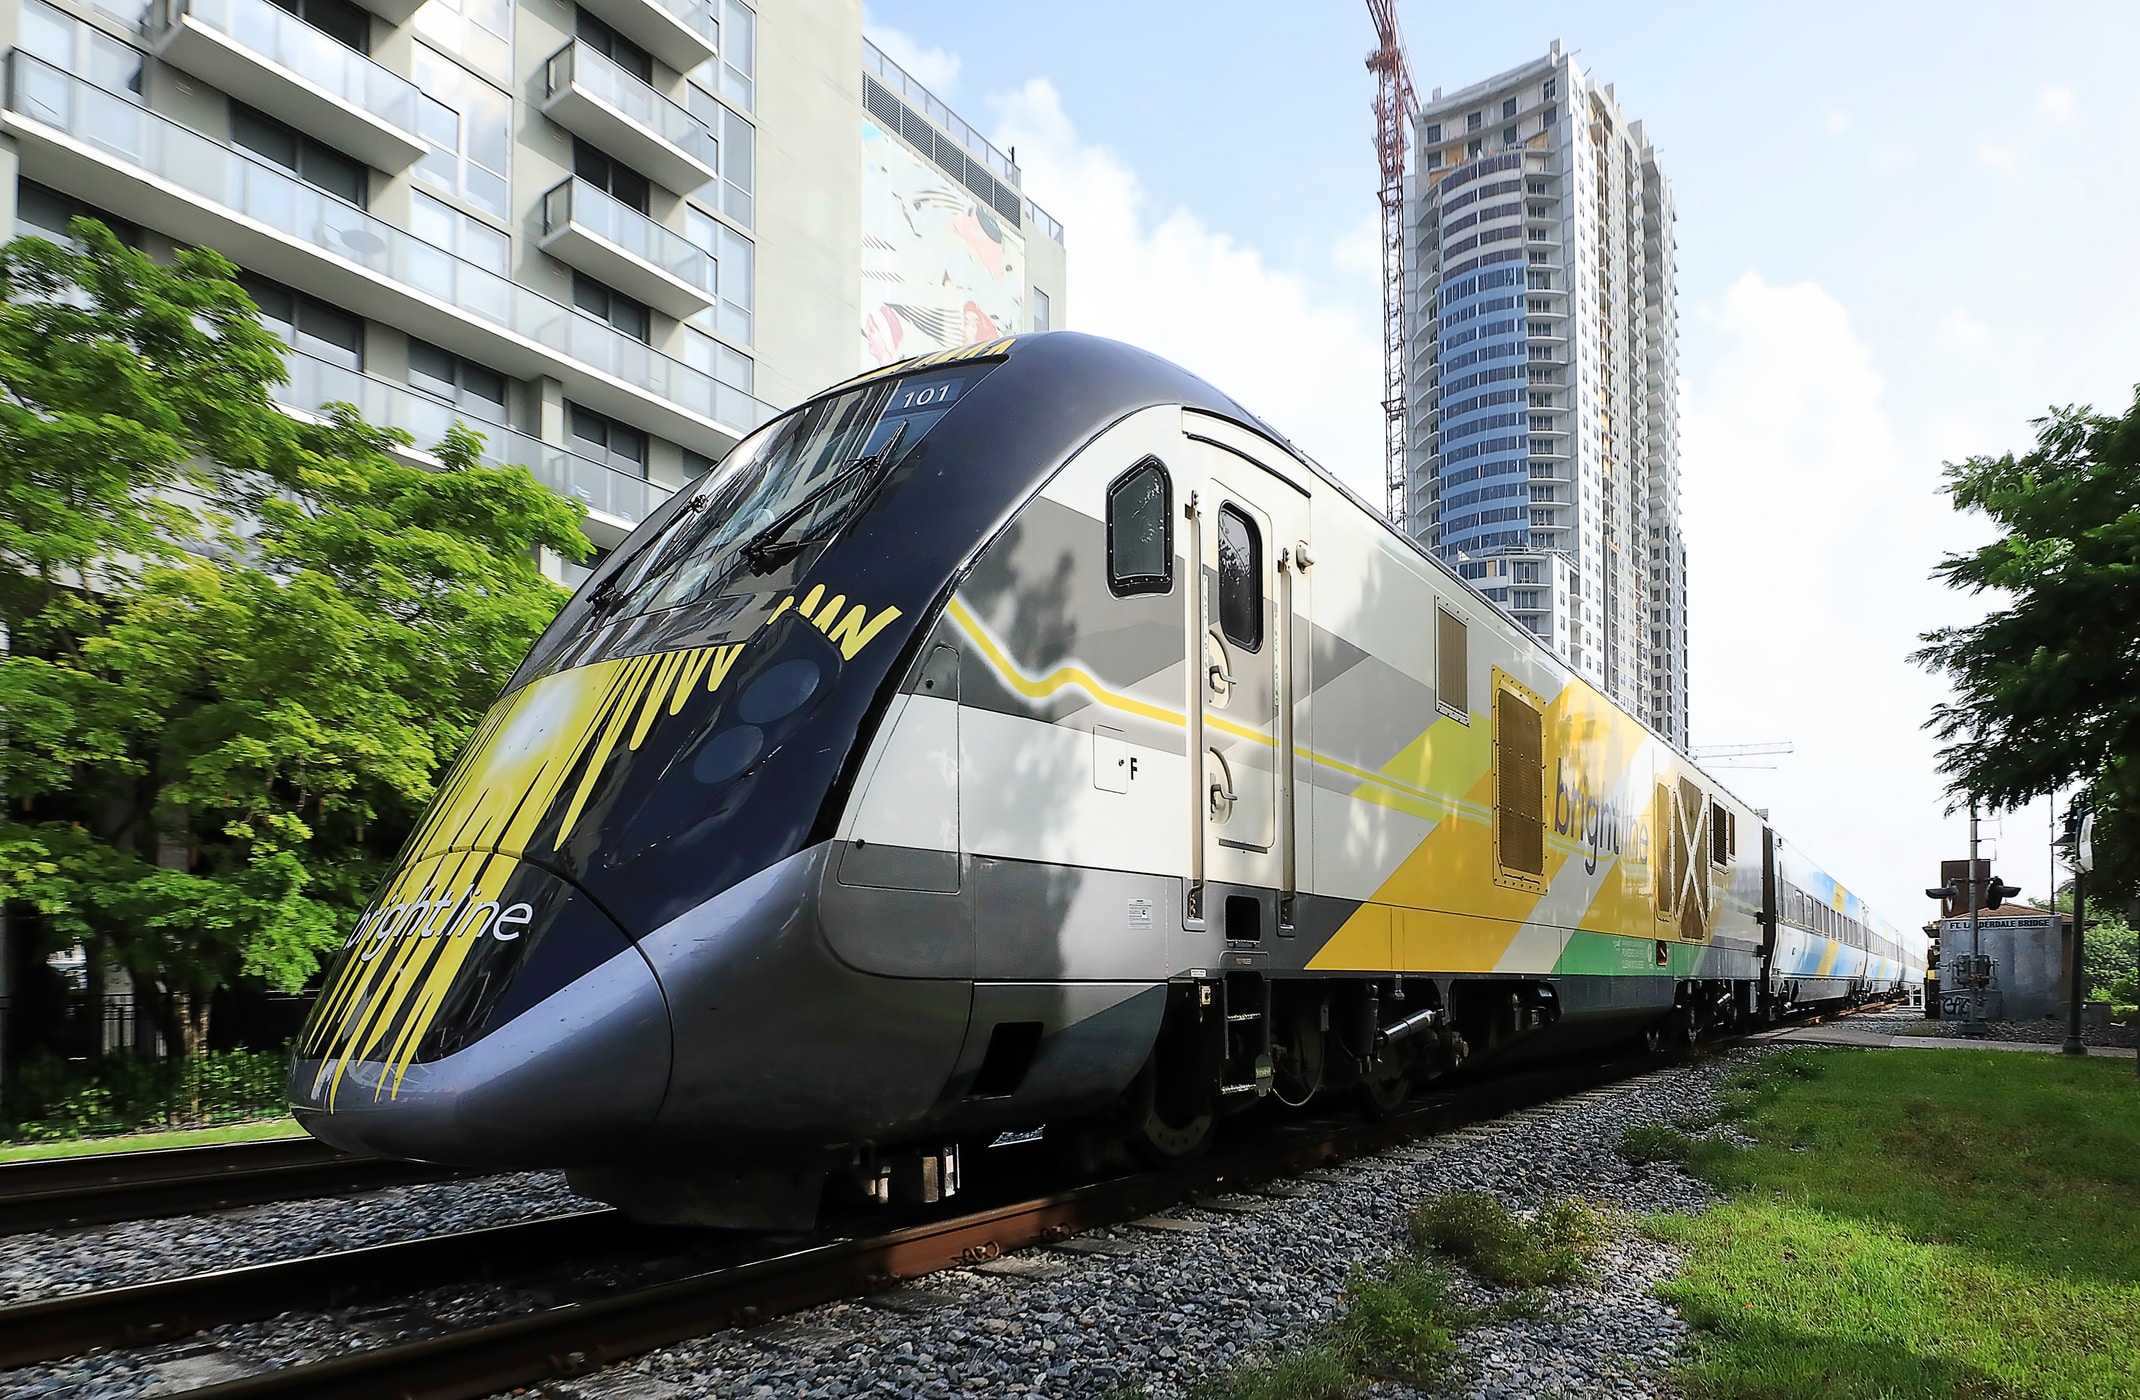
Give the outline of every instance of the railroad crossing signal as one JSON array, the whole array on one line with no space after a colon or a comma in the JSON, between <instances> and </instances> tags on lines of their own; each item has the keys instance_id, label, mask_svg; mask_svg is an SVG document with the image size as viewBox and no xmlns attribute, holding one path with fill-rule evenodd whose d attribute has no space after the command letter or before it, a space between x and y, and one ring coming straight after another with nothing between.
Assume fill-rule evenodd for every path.
<instances>
[{"instance_id":1,"label":"railroad crossing signal","mask_svg":"<svg viewBox=\"0 0 2140 1400\"><path fill-rule=\"evenodd\" d=\"M1927 897L1941 901L1943 918L1958 918L1967 915L1973 907L1980 910L1996 910L2007 900L2017 897L2021 892L2019 887L2002 883L1992 874L1988 858L1972 862L1968 860L1943 861L1941 865L1942 886L1925 890Z\"/></svg>"}]
</instances>

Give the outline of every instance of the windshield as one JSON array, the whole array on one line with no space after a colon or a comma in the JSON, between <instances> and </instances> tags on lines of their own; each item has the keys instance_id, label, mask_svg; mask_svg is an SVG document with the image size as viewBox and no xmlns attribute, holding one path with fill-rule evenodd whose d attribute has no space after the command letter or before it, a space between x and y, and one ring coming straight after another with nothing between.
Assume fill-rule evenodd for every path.
<instances>
[{"instance_id":1,"label":"windshield","mask_svg":"<svg viewBox=\"0 0 2140 1400\"><path fill-rule=\"evenodd\" d=\"M692 498L659 534L642 543L598 593L603 613L630 615L672 608L724 592L739 575L769 569L762 536L793 542L824 542L837 532L876 485L994 364L983 362L878 380L813 404L770 425L746 440L692 490Z\"/></svg>"}]
</instances>

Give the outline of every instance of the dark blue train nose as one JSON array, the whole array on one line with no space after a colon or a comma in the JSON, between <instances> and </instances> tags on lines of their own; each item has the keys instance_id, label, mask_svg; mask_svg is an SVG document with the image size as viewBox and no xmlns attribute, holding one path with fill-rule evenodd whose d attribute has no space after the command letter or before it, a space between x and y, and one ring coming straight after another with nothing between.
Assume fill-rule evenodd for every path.
<instances>
[{"instance_id":1,"label":"dark blue train nose","mask_svg":"<svg viewBox=\"0 0 2140 1400\"><path fill-rule=\"evenodd\" d=\"M579 889L547 872L495 854L473 875L474 860L463 853L421 860L392 883L335 964L291 1068L292 1111L309 1133L345 1150L384 1156L495 1167L597 1165L627 1155L654 1119L667 1089L671 1057L670 1021L661 989L642 953Z\"/></svg>"}]
</instances>

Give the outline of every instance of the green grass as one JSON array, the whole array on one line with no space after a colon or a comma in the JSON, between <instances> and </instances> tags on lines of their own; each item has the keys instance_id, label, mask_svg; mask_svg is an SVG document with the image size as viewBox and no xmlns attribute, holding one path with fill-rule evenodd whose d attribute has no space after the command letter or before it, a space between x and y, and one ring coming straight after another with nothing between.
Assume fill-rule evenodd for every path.
<instances>
[{"instance_id":1,"label":"green grass","mask_svg":"<svg viewBox=\"0 0 2140 1400\"><path fill-rule=\"evenodd\" d=\"M288 1116L207 1128L92 1138L79 1138L0 1147L0 1163L239 1142L304 1136L302 1129Z\"/></svg>"},{"instance_id":2,"label":"green grass","mask_svg":"<svg viewBox=\"0 0 2140 1400\"><path fill-rule=\"evenodd\" d=\"M1854 1400L2070 1400L2140 1395L2140 1093L2130 1062L1972 1051L1794 1050L1768 1059L1727 1094L1727 1110L1758 1142L1751 1148L1699 1144L1688 1166L1734 1196L1700 1217L1662 1216L1648 1222L1653 1232L1689 1251L1684 1267L1662 1290L1704 1334L1683 1382L1693 1400L1782 1400L1831 1396Z\"/></svg>"}]
</instances>

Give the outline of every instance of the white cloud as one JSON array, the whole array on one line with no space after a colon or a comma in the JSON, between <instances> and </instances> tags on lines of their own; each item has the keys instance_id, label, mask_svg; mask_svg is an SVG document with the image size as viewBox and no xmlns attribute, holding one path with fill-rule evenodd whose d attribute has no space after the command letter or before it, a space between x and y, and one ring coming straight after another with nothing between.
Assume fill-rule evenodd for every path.
<instances>
[{"instance_id":1,"label":"white cloud","mask_svg":"<svg viewBox=\"0 0 2140 1400\"><path fill-rule=\"evenodd\" d=\"M1946 313L1936 325L1936 342L1944 348L1973 356L1990 346L1992 336L1988 328L1965 311L1958 308Z\"/></svg>"},{"instance_id":2,"label":"white cloud","mask_svg":"<svg viewBox=\"0 0 2140 1400\"><path fill-rule=\"evenodd\" d=\"M2039 95L2039 110L2044 117L2055 123L2066 124L2074 122L2077 118L2075 95L2070 88L2054 84L2043 89Z\"/></svg>"},{"instance_id":3,"label":"white cloud","mask_svg":"<svg viewBox=\"0 0 2140 1400\"><path fill-rule=\"evenodd\" d=\"M2015 174L2019 171L2025 157L2025 150L2017 143L1987 143L1979 149L1979 160L1987 167L2003 175Z\"/></svg>"},{"instance_id":4,"label":"white cloud","mask_svg":"<svg viewBox=\"0 0 2140 1400\"><path fill-rule=\"evenodd\" d=\"M1829 136L1841 136L1850 131L1854 124L1854 119L1851 113L1839 108L1830 107L1825 110L1822 118L1823 126Z\"/></svg>"},{"instance_id":5,"label":"white cloud","mask_svg":"<svg viewBox=\"0 0 2140 1400\"><path fill-rule=\"evenodd\" d=\"M1690 368L1682 399L1682 479L1690 568L1692 714L1699 743L1792 740L1797 750L1774 771L1729 774L1732 787L1756 805L1770 806L1778 829L1899 925L1915 927L1938 859L1955 856L1956 824L1943 818L1933 741L1920 727L1944 686L1906 660L1926 629L1965 616L1969 606L1927 579L1930 565L1965 532L1937 492L1940 459L1902 436L1890 416L1882 376L1842 305L1815 283L1778 287L1749 272L1702 319L1701 336L1716 352ZM1949 424L1944 446L1957 446L1961 433Z\"/></svg>"},{"instance_id":6,"label":"white cloud","mask_svg":"<svg viewBox=\"0 0 2140 1400\"><path fill-rule=\"evenodd\" d=\"M867 38L910 75L938 97L948 102L955 94L962 61L960 56L941 47L923 47L920 41L901 30L874 22L865 12L865 33Z\"/></svg>"},{"instance_id":7,"label":"white cloud","mask_svg":"<svg viewBox=\"0 0 2140 1400\"><path fill-rule=\"evenodd\" d=\"M1358 297L1333 301L1186 210L1156 208L1135 173L1114 152L1082 142L1051 82L1039 78L991 103L997 114L996 142L1017 147L1028 194L1064 224L1069 263L1067 327L1120 339L1172 359L1231 395L1373 501L1382 500L1381 353L1379 333L1379 256L1370 237L1363 259L1357 229L1335 242L1332 263L1358 283Z\"/></svg>"}]
</instances>

